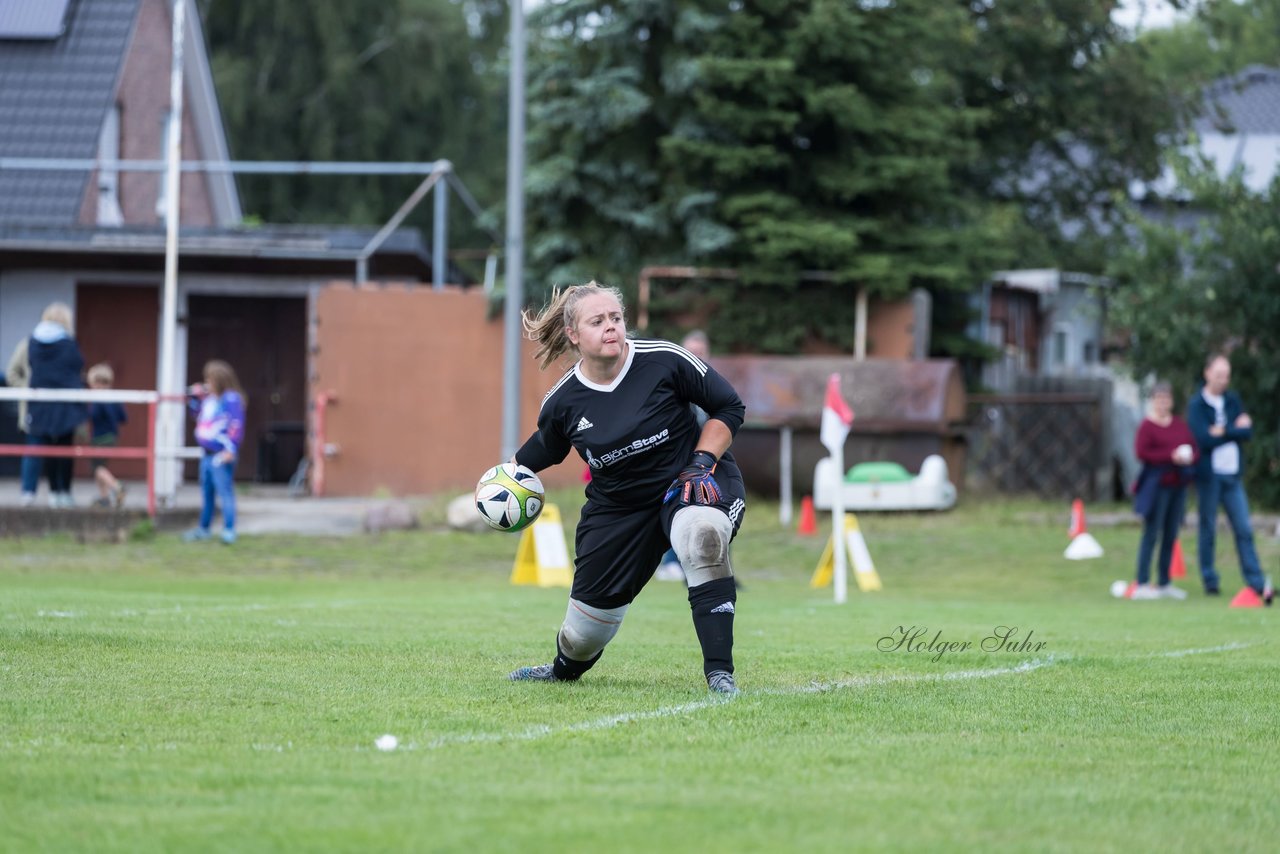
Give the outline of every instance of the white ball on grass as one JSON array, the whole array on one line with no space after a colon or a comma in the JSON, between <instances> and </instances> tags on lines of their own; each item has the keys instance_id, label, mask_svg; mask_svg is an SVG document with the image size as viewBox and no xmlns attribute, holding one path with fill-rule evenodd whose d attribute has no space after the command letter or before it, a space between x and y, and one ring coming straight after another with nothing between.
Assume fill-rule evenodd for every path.
<instances>
[{"instance_id":1,"label":"white ball on grass","mask_svg":"<svg viewBox=\"0 0 1280 854\"><path fill-rule=\"evenodd\" d=\"M398 740L396 736L389 734L385 734L376 739L375 744L378 750L385 751L391 751L396 749L398 745Z\"/></svg>"},{"instance_id":2,"label":"white ball on grass","mask_svg":"<svg viewBox=\"0 0 1280 854\"><path fill-rule=\"evenodd\" d=\"M1128 582L1123 580L1117 580L1112 583L1110 590L1113 596L1117 598L1124 598L1128 586Z\"/></svg>"}]
</instances>

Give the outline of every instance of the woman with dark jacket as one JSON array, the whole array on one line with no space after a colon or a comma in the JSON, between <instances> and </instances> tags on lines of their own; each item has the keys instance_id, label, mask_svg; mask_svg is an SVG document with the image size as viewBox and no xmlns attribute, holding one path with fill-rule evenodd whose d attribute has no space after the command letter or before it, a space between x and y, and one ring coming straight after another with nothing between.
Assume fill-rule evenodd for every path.
<instances>
[{"instance_id":1,"label":"woman with dark jacket","mask_svg":"<svg viewBox=\"0 0 1280 854\"><path fill-rule=\"evenodd\" d=\"M82 389L83 357L72 335L73 322L70 309L64 303L53 303L46 308L28 343L28 355L30 366L30 387L34 389ZM71 447L76 429L88 419L87 405L80 402L32 401L29 406L27 420L28 445ZM69 457L45 457L44 469L50 488L50 507L65 508L74 506L70 491L71 487L73 460Z\"/></svg>"}]
</instances>

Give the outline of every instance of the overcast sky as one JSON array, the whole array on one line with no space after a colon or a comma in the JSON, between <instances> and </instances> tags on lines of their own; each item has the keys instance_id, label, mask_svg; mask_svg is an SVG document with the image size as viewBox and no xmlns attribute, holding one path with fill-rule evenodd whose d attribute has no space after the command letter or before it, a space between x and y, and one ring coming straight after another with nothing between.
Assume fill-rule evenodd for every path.
<instances>
[{"instance_id":1,"label":"overcast sky","mask_svg":"<svg viewBox=\"0 0 1280 854\"><path fill-rule=\"evenodd\" d=\"M1122 0L1112 16L1115 22L1128 28L1154 29L1167 27L1179 19L1184 19L1189 16L1187 12L1178 12L1165 0Z\"/></svg>"}]
</instances>

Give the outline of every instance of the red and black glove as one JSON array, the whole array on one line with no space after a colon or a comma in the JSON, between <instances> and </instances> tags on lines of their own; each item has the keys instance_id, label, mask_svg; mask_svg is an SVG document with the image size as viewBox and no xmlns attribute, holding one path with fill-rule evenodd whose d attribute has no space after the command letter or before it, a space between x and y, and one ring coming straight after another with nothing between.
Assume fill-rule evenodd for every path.
<instances>
[{"instance_id":1,"label":"red and black glove","mask_svg":"<svg viewBox=\"0 0 1280 854\"><path fill-rule=\"evenodd\" d=\"M713 475L718 459L708 451L696 450L689 464L677 475L663 498L664 504L676 499L683 505L717 505L722 499L722 492Z\"/></svg>"}]
</instances>

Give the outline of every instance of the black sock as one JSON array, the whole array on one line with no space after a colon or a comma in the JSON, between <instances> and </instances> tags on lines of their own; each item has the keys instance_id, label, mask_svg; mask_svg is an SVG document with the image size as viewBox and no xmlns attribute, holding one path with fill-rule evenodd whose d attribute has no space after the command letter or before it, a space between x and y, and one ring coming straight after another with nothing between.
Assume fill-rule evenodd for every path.
<instances>
[{"instance_id":1,"label":"black sock","mask_svg":"<svg viewBox=\"0 0 1280 854\"><path fill-rule=\"evenodd\" d=\"M688 593L694 626L704 655L704 674L720 671L734 672L732 656L734 612L737 597L733 577L717 579L691 588Z\"/></svg>"},{"instance_id":2,"label":"black sock","mask_svg":"<svg viewBox=\"0 0 1280 854\"><path fill-rule=\"evenodd\" d=\"M557 680L564 681L574 681L578 679L594 665L601 657L603 650L597 653L594 657L587 661L580 661L569 658L559 646L557 640L557 653L553 661L553 672Z\"/></svg>"}]
</instances>

